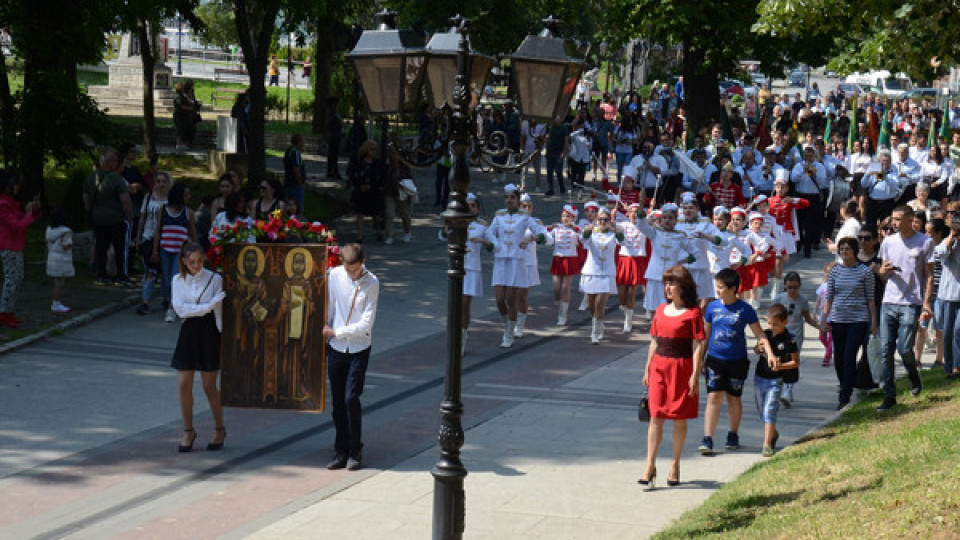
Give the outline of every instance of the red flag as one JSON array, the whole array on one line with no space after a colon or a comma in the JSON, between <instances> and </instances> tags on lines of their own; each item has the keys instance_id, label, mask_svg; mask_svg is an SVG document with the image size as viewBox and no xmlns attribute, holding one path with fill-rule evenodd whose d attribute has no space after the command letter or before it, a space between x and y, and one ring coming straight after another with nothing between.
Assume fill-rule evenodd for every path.
<instances>
[{"instance_id":1,"label":"red flag","mask_svg":"<svg viewBox=\"0 0 960 540\"><path fill-rule=\"evenodd\" d=\"M770 134L769 121L768 115L769 111L766 107L760 120L760 121L754 131L753 135L756 142L756 148L761 152L772 144L772 138Z\"/></svg>"},{"instance_id":2,"label":"red flag","mask_svg":"<svg viewBox=\"0 0 960 540\"><path fill-rule=\"evenodd\" d=\"M867 135L871 140L875 149L876 147L879 136L880 129L878 116L871 103L870 108L868 118Z\"/></svg>"}]
</instances>

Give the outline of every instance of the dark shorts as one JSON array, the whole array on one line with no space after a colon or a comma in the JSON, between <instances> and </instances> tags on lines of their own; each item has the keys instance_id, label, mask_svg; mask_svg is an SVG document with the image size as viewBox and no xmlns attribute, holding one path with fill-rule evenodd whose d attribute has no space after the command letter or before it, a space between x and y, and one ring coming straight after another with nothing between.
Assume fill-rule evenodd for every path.
<instances>
[{"instance_id":1,"label":"dark shorts","mask_svg":"<svg viewBox=\"0 0 960 540\"><path fill-rule=\"evenodd\" d=\"M706 356L706 385L708 393L724 391L731 396L738 397L742 395L744 385L749 374L750 363L749 359L728 361L720 360L710 356Z\"/></svg>"}]
</instances>

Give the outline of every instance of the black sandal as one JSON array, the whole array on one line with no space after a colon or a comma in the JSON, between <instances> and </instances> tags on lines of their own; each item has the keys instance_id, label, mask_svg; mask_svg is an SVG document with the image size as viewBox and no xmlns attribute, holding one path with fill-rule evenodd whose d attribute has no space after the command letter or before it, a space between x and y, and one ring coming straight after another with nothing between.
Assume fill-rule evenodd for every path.
<instances>
[{"instance_id":1,"label":"black sandal","mask_svg":"<svg viewBox=\"0 0 960 540\"><path fill-rule=\"evenodd\" d=\"M207 446L207 451L217 451L223 448L225 438L227 433L225 427L221 426L216 428L216 435L213 441L209 442ZM219 442L213 442L218 439L219 439Z\"/></svg>"},{"instance_id":2,"label":"black sandal","mask_svg":"<svg viewBox=\"0 0 960 540\"><path fill-rule=\"evenodd\" d=\"M192 433L193 435L190 440L189 445L185 445L181 444L178 447L178 451L182 453L190 452L193 448L194 443L197 437L195 429L192 428L183 430L186 433Z\"/></svg>"}]
</instances>

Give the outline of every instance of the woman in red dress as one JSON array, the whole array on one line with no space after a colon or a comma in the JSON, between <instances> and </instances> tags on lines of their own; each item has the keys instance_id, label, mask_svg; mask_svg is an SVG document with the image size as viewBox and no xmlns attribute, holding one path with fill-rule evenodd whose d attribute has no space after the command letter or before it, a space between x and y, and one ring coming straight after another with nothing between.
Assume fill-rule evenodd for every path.
<instances>
[{"instance_id":1,"label":"woman in red dress","mask_svg":"<svg viewBox=\"0 0 960 540\"><path fill-rule=\"evenodd\" d=\"M645 474L638 482L648 489L653 489L656 475L656 456L662 439L664 420L673 420L673 457L667 484L673 486L679 484L679 463L687 432L687 420L698 417L698 397L699 377L705 353L705 339L703 317L697 303L697 289L690 272L679 264L665 271L663 278L667 302L658 308L651 324L651 341L643 382L649 389L648 400L651 418L647 436L647 457Z\"/></svg>"}]
</instances>

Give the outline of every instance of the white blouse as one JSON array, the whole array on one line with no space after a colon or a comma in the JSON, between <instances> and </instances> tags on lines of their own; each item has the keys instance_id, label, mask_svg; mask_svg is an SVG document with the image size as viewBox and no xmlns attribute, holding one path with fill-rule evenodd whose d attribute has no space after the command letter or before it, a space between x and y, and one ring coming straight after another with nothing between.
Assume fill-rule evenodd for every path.
<instances>
[{"instance_id":1,"label":"white blouse","mask_svg":"<svg viewBox=\"0 0 960 540\"><path fill-rule=\"evenodd\" d=\"M222 279L220 275L204 268L194 276L188 273L184 276L179 273L175 274L172 280L172 307L180 318L201 317L213 311L218 330L222 330L222 301L225 296L222 286Z\"/></svg>"}]
</instances>

